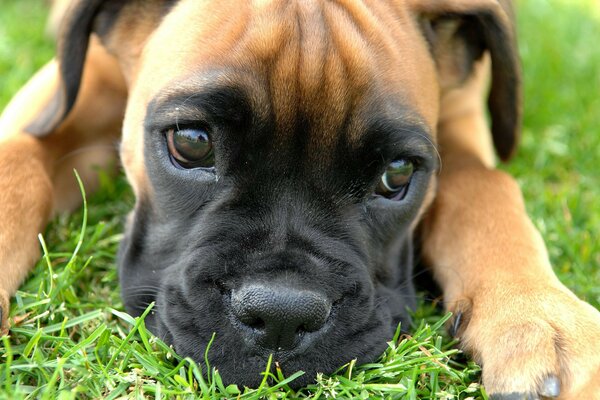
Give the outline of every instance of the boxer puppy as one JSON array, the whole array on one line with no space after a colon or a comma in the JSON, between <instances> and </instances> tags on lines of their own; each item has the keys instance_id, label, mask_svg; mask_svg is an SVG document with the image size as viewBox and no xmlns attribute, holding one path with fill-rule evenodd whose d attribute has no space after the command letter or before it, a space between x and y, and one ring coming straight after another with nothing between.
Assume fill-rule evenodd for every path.
<instances>
[{"instance_id":1,"label":"boxer puppy","mask_svg":"<svg viewBox=\"0 0 600 400\"><path fill-rule=\"evenodd\" d=\"M577 298L554 277L542 239L526 215L519 189L512 178L494 169L493 143L501 160L510 158L517 142L520 120L520 78L510 4L491 0L304 1L75 0L65 15L57 59L42 69L17 95L0 119L0 263L5 278L0 285L0 305L5 328L9 299L39 254L35 238L52 212L77 206L79 193L68 184L73 166L78 169L92 190L95 185L91 165L108 165L113 155L100 149L56 166L55 161L81 147L110 143L121 134L121 159L137 198L119 254L120 280L127 310L136 316L153 300L156 310L145 321L153 332L174 346L179 353L200 362L213 331L218 336L208 356L226 381L255 386L270 353L286 372L307 371L296 385L308 383L317 372L331 372L352 358L367 362L380 355L398 323L408 324L407 308L415 306L412 283L413 240L421 240L423 256L443 290L446 308L455 314L452 331L482 366L485 389L496 398L600 398L600 314ZM488 76L491 80L488 105L492 121L491 134L486 125L483 101ZM153 295L139 288L157 287Z\"/></svg>"}]
</instances>

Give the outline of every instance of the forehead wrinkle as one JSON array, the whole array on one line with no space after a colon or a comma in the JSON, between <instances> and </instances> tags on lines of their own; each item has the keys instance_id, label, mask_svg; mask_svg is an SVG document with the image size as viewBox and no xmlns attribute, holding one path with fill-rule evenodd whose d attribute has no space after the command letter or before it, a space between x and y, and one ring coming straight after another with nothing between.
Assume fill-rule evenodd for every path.
<instances>
[{"instance_id":1,"label":"forehead wrinkle","mask_svg":"<svg viewBox=\"0 0 600 400\"><path fill-rule=\"evenodd\" d=\"M323 14L323 5L318 1L302 1L298 12L301 34L301 52L299 73L300 97L303 112L311 122L308 143L307 155L312 166L322 169L326 169L333 159L330 155L337 141L337 135L340 131L347 111L347 100L348 93L344 67L340 62L337 50L332 46L330 38L331 33Z\"/></svg>"},{"instance_id":2,"label":"forehead wrinkle","mask_svg":"<svg viewBox=\"0 0 600 400\"><path fill-rule=\"evenodd\" d=\"M253 7L250 26L244 38L239 44L233 53L233 62L237 65L252 65L256 75L260 76L267 91L266 101L262 108L268 110L274 120L275 127L277 134L274 138L275 146L281 148L286 142L285 138L293 125L296 113L297 101L297 82L298 46L297 42L298 32L297 21L294 15L295 11L295 6L293 2L278 0L256 0L251 2Z\"/></svg>"},{"instance_id":3,"label":"forehead wrinkle","mask_svg":"<svg viewBox=\"0 0 600 400\"><path fill-rule=\"evenodd\" d=\"M370 78L377 68L372 66L372 62L375 58L371 46L350 16L346 9L339 4L334 2L330 2L325 5L324 15L328 25L332 42L339 54L345 66L348 77L354 86L368 86Z\"/></svg>"},{"instance_id":4,"label":"forehead wrinkle","mask_svg":"<svg viewBox=\"0 0 600 400\"><path fill-rule=\"evenodd\" d=\"M344 110L346 114L344 123L346 132L343 139L352 148L358 146L365 127L362 119L366 119L366 116L357 111L364 108L370 108L369 104L373 102L378 95L380 85L378 72L380 69L377 63L376 52L373 45L361 30L346 5L339 2L327 2L324 16L330 29L331 40L337 56L338 63L343 70L344 79L337 89L341 96L345 98ZM353 3L348 6L352 7Z\"/></svg>"},{"instance_id":5,"label":"forehead wrinkle","mask_svg":"<svg viewBox=\"0 0 600 400\"><path fill-rule=\"evenodd\" d=\"M252 14L250 18L251 22L243 41L239 44L246 49L245 55L250 55L259 62L267 62L277 57L286 40L288 40L295 28L293 22L289 15L293 10L293 2L277 0L265 0L263 1L253 1Z\"/></svg>"},{"instance_id":6,"label":"forehead wrinkle","mask_svg":"<svg viewBox=\"0 0 600 400\"><path fill-rule=\"evenodd\" d=\"M364 5L342 4L312 0L303 0L295 2L261 2L244 45L263 67L268 85L277 134L275 138L277 148L284 149L286 144L308 142L306 153L313 165L318 164L324 167L333 160L330 154L339 140L359 141L363 128L359 117L347 115L370 101L367 95L374 96L381 85L375 71L382 71L374 61L380 42L372 40L375 18ZM304 137L290 140L293 135ZM310 129L300 132L297 127ZM359 10L347 10L354 6ZM357 21L365 18L366 22Z\"/></svg>"},{"instance_id":7,"label":"forehead wrinkle","mask_svg":"<svg viewBox=\"0 0 600 400\"><path fill-rule=\"evenodd\" d=\"M393 79L395 84L390 87L391 76L402 74L394 71L399 63L401 46L396 48L389 43L393 36L385 37L380 26L392 20L395 29L402 31L396 9L393 16L385 16L387 6L366 5L356 0L349 1L301 0L294 1L274 0L257 0L243 3L242 12L227 20L242 20L232 23L237 33L215 55L200 50L197 59L201 56L207 65L225 65L252 70L256 79L254 87L262 87L261 101L252 102L273 118L277 133L274 137L276 148L297 142L289 139L294 135L305 135L306 154L323 164L332 160L327 154L340 140L357 142L363 133L366 114L357 112L384 97L399 95L394 90L403 90L403 79ZM299 118L304 118L304 128L310 128L310 132L298 132ZM202 35L206 40L212 35Z\"/></svg>"},{"instance_id":8,"label":"forehead wrinkle","mask_svg":"<svg viewBox=\"0 0 600 400\"><path fill-rule=\"evenodd\" d=\"M342 128L349 126L347 114L352 111L351 103L361 96L363 91L348 87L354 84L348 78L349 66L341 59L339 51L332 44L329 22L324 15L324 3L320 0L303 0L295 3L296 7L290 9L289 20L295 22L295 31L289 31L293 36L287 38L284 49L279 52L271 76L271 91L275 105L277 124L280 130L279 139L294 143L307 143L303 153L313 168L324 169L334 161L332 155L339 140L346 136ZM296 135L295 140L290 140L290 135Z\"/></svg>"},{"instance_id":9,"label":"forehead wrinkle","mask_svg":"<svg viewBox=\"0 0 600 400\"><path fill-rule=\"evenodd\" d=\"M289 142L288 137L294 133L297 122L299 102L298 83L298 75L299 63L301 56L299 48L299 30L296 18L290 18L290 29L276 58L272 59L268 67L269 90L271 94L277 132L276 140L280 140L280 146L284 143Z\"/></svg>"},{"instance_id":10,"label":"forehead wrinkle","mask_svg":"<svg viewBox=\"0 0 600 400\"><path fill-rule=\"evenodd\" d=\"M332 129L323 129L327 126L339 125L345 105L340 105L339 101L345 102L348 92L347 86L350 82L345 77L348 68L344 62L340 62L340 52L332 48L330 22L323 16L325 4L322 0L303 0L294 2L266 1L257 2L260 6L255 12L251 26L240 46L246 48L239 62L254 57L257 63L262 65L262 69L268 83L273 110L280 136L288 136L301 113L321 134ZM327 138L321 137L321 143Z\"/></svg>"},{"instance_id":11,"label":"forehead wrinkle","mask_svg":"<svg viewBox=\"0 0 600 400\"><path fill-rule=\"evenodd\" d=\"M380 0L336 0L335 3L347 16L349 21L355 28L358 33L373 51L374 55L383 55L386 61L392 60L401 60L402 56L398 43L407 39L404 25L410 20L406 14L396 8L391 8L389 4ZM389 63L378 64L377 71L390 71L390 67ZM377 57L373 57L372 62L379 62Z\"/></svg>"},{"instance_id":12,"label":"forehead wrinkle","mask_svg":"<svg viewBox=\"0 0 600 400\"><path fill-rule=\"evenodd\" d=\"M340 59L337 49L330 45L327 53L323 67L322 85L306 99L306 107L313 123L313 127L309 141L309 155L313 164L318 166L322 169L327 169L329 164L333 163L333 157L328 157L325 153L333 151L340 140L347 140L346 132L349 130L351 121L353 117L352 112L357 107L355 93L348 87L347 68Z\"/></svg>"},{"instance_id":13,"label":"forehead wrinkle","mask_svg":"<svg viewBox=\"0 0 600 400\"><path fill-rule=\"evenodd\" d=\"M301 55L299 60L300 64L298 74L300 86L299 88L301 97L305 105L310 105L310 99L322 88L325 58L329 45L329 41L320 7L312 0L300 1L297 12L299 34L299 51Z\"/></svg>"}]
</instances>

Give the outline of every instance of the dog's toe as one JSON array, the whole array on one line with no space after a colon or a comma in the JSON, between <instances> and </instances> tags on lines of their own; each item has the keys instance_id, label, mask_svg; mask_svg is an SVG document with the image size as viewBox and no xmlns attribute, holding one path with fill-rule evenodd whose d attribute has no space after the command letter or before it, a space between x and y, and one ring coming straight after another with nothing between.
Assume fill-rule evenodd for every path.
<instances>
[{"instance_id":1,"label":"dog's toe","mask_svg":"<svg viewBox=\"0 0 600 400\"><path fill-rule=\"evenodd\" d=\"M0 304L0 337L5 335L8 334L8 321L4 318L8 316L8 313L3 313L3 308Z\"/></svg>"},{"instance_id":2,"label":"dog's toe","mask_svg":"<svg viewBox=\"0 0 600 400\"><path fill-rule=\"evenodd\" d=\"M554 375L551 375L544 380L541 385L539 395L549 398L554 398L560 396L560 381L558 377Z\"/></svg>"},{"instance_id":3,"label":"dog's toe","mask_svg":"<svg viewBox=\"0 0 600 400\"><path fill-rule=\"evenodd\" d=\"M556 399L560 394L560 381L557 376L552 375L545 379L540 386L539 392L537 393L530 392L512 393L500 393L490 395L490 400L537 400Z\"/></svg>"},{"instance_id":4,"label":"dog's toe","mask_svg":"<svg viewBox=\"0 0 600 400\"><path fill-rule=\"evenodd\" d=\"M560 381L557 376L551 375L542 382L538 393L530 392L497 393L490 396L490 400L537 400L556 399L560 394Z\"/></svg>"},{"instance_id":5,"label":"dog's toe","mask_svg":"<svg viewBox=\"0 0 600 400\"><path fill-rule=\"evenodd\" d=\"M8 297L2 289L0 289L0 337L8 333L8 318L9 302Z\"/></svg>"},{"instance_id":6,"label":"dog's toe","mask_svg":"<svg viewBox=\"0 0 600 400\"><path fill-rule=\"evenodd\" d=\"M600 400L600 312L564 290L547 287L542 290L531 290L527 293L513 294L501 293L493 304L488 301L495 296L475 298L470 307L461 306L454 312L457 317L450 331L457 332L462 344L482 365L482 381L491 399L552 399L571 400L588 399Z\"/></svg>"},{"instance_id":7,"label":"dog's toe","mask_svg":"<svg viewBox=\"0 0 600 400\"><path fill-rule=\"evenodd\" d=\"M538 396L534 393L509 393L507 394L493 394L489 397L490 399L491 400L540 400L539 396Z\"/></svg>"}]
</instances>

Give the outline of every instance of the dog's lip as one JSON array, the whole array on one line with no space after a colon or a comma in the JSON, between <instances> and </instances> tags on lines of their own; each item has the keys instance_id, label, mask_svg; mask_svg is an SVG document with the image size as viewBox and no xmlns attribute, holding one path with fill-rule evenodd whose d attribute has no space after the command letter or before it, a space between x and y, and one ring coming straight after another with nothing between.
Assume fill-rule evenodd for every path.
<instances>
[{"instance_id":1,"label":"dog's lip","mask_svg":"<svg viewBox=\"0 0 600 400\"><path fill-rule=\"evenodd\" d=\"M242 358L247 361L255 358L257 374L263 371L267 361L271 356L273 362L279 363L286 373L300 370L307 371L306 357L314 357L317 348L321 348L332 340L332 332L336 336L342 335L346 340L349 334L353 336L356 334L363 335L362 330L351 333L344 330L340 332L337 319L343 315L345 302L351 301L353 297L341 296L332 305L331 311L323 329L322 335L314 334L319 336L316 341L302 341L299 347L288 350L275 350L262 347L252 347L241 344L233 348L222 349L218 337L213 345L217 346L212 350L220 353L230 351L236 352L238 358ZM163 313L159 311L155 316L156 332L159 337L174 349L177 353L193 357L196 362L203 363L204 358L188 347L193 342L195 347L200 348L209 344L208 338L202 339L198 336L175 340L176 331L172 331ZM336 366L330 368L326 371L319 369L318 365L309 364L308 370L312 370L330 373L349 360L355 358L362 360L366 362L371 361L383 351L385 342L379 343L370 343L354 352L346 358L336 361ZM233 315L222 315L230 321ZM230 291L225 289L225 298ZM201 354L206 354L204 349ZM195 355L190 354L191 350Z\"/></svg>"}]
</instances>

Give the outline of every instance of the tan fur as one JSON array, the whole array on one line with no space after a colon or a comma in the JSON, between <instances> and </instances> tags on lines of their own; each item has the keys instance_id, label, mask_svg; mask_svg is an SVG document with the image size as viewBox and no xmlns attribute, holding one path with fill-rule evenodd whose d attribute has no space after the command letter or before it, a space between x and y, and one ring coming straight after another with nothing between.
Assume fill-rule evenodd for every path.
<instances>
[{"instance_id":1,"label":"tan fur","mask_svg":"<svg viewBox=\"0 0 600 400\"><path fill-rule=\"evenodd\" d=\"M0 142L0 202L0 261L3 276L0 286L0 306L6 311L9 298L17 289L29 268L39 256L39 247L35 240L38 233L43 229L52 206L52 189L50 178L47 173L49 161L42 146L34 139L28 136L20 136L12 139ZM27 223L23 223L23 216L27 216ZM7 318L4 312L3 318Z\"/></svg>"},{"instance_id":2,"label":"tan fur","mask_svg":"<svg viewBox=\"0 0 600 400\"><path fill-rule=\"evenodd\" d=\"M256 1L223 0L216 3L181 0L163 20L156 2L132 2L115 23L104 44L114 58L93 41L78 102L66 121L46 138L38 140L22 132L25 125L44 106L57 86L56 65L50 64L19 93L0 120L0 203L11 207L0 209L0 263L5 278L0 284L0 305L4 308L38 255L35 235L42 229L52 209L71 209L79 198L75 187L65 190L72 166L85 171L85 180L93 179L90 163L107 164L113 154L103 151L114 142L123 120L121 159L138 199L153 195L142 155L143 123L149 101L177 89L197 89L203 84L194 77L209 65L243 67L252 71L252 76L224 75L217 79L236 80L252 88L253 103L259 110L266 98L272 103L282 135L277 139L286 142L285 128L292 126L300 110L310 117L314 129L322 134L310 136L315 160L326 173L329 151L333 148L342 118L373 86L384 90L380 93L404 100L421 116L413 121L427 126L437 141L442 160L441 174L433 180L421 212L425 213L421 228L424 254L444 292L446 309L465 314L459 329L462 344L483 366L483 379L488 393L533 392L549 373L560 377L563 387L562 399L600 398L600 314L579 300L555 278L543 241L526 214L520 190L512 177L493 169L494 157L483 101L489 77L489 57L485 57L464 81L447 44L434 49L435 61L414 15L457 14L481 10L497 15L502 23L510 24L510 17L499 3L491 0L395 1ZM357 141L363 129L361 116L354 116L349 124L349 135ZM95 157L74 152L95 146ZM32 216L24 226L20 217L26 214ZM266 91L256 80L269 82ZM448 41L454 32L449 24ZM165 49L174 49L168 58ZM180 21L198 21L187 25Z\"/></svg>"},{"instance_id":3,"label":"tan fur","mask_svg":"<svg viewBox=\"0 0 600 400\"><path fill-rule=\"evenodd\" d=\"M0 119L0 205L0 261L3 278L0 284L0 306L7 310L8 299L16 290L39 255L38 233L42 231L49 217L53 212L71 210L80 204L81 196L72 169L77 168L88 190L93 190L97 184L96 167L107 167L116 160L116 142L119 135L126 95L124 84L114 60L97 42L91 48L79 98L71 114L57 130L44 138L37 139L24 131L28 123L52 98L51 93L56 89L57 73L56 63L52 61L39 72L15 97L5 110ZM7 316L5 311L1 324L3 331L7 328Z\"/></svg>"},{"instance_id":4,"label":"tan fur","mask_svg":"<svg viewBox=\"0 0 600 400\"><path fill-rule=\"evenodd\" d=\"M63 21L63 18L67 12L69 6L71 2L70 0L51 0L47 1L51 4L51 10L46 28L47 33L55 38L58 34L59 28Z\"/></svg>"},{"instance_id":5,"label":"tan fur","mask_svg":"<svg viewBox=\"0 0 600 400\"><path fill-rule=\"evenodd\" d=\"M493 169L490 160L491 149L481 92L487 76L481 65L474 76L461 88L451 90L443 94L438 136L443 165L439 178L439 189L433 205L424 220L422 236L424 256L433 267L436 278L444 290L444 302L448 310L464 314L459 333L461 344L483 367L483 380L488 393L536 392L544 379L553 374L560 378L562 385L561 399L600 399L600 353L590 349L600 349L600 312L580 300L558 281L551 267L543 240L527 216L520 189L512 177Z\"/></svg>"}]
</instances>

